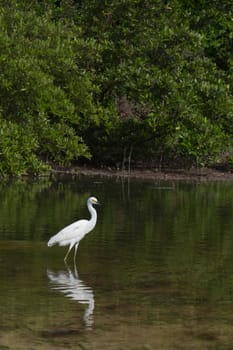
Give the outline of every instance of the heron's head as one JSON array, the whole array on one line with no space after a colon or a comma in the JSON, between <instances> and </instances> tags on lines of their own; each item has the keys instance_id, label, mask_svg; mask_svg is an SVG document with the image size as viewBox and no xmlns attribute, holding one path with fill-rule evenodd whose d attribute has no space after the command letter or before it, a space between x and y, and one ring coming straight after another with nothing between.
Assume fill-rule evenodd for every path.
<instances>
[{"instance_id":1,"label":"heron's head","mask_svg":"<svg viewBox=\"0 0 233 350\"><path fill-rule=\"evenodd\" d=\"M92 197L89 198L88 201L90 203L93 205L99 205L100 204L97 198L92 196Z\"/></svg>"}]
</instances>

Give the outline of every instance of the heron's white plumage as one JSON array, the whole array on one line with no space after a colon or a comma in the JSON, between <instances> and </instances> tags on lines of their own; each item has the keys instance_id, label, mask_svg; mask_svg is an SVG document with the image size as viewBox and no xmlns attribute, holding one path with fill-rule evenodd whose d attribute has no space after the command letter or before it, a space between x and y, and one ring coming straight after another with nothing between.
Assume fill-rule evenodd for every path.
<instances>
[{"instance_id":1,"label":"heron's white plumage","mask_svg":"<svg viewBox=\"0 0 233 350\"><path fill-rule=\"evenodd\" d=\"M57 244L60 246L64 246L69 245L69 248L64 260L66 260L72 247L75 246L75 250L74 259L75 259L78 246L81 239L95 227L97 219L97 213L93 206L95 204L99 204L98 200L94 197L90 197L87 201L87 206L91 216L90 220L84 220L86 219L79 220L71 224L64 228L55 235L51 237L48 242L48 246L50 247Z\"/></svg>"},{"instance_id":2,"label":"heron's white plumage","mask_svg":"<svg viewBox=\"0 0 233 350\"><path fill-rule=\"evenodd\" d=\"M71 224L64 228L55 235L48 240L48 245L49 247L54 245L57 244L60 246L64 246L70 244L71 239L72 240L79 241L85 236L86 232L85 227L88 227L88 220L80 220Z\"/></svg>"}]
</instances>

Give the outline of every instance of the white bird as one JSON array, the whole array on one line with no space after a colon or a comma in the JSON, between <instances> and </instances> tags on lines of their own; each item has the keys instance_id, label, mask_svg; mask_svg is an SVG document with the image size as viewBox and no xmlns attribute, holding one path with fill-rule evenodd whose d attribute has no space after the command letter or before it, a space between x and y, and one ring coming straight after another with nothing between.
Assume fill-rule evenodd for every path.
<instances>
[{"instance_id":1,"label":"white bird","mask_svg":"<svg viewBox=\"0 0 233 350\"><path fill-rule=\"evenodd\" d=\"M48 246L50 247L57 244L60 246L64 246L69 245L69 248L65 257L64 260L66 262L68 256L73 246L75 246L74 259L75 262L76 255L80 240L83 239L86 234L93 230L96 224L97 220L97 213L93 205L100 204L96 197L90 197L87 201L87 205L89 212L91 216L90 220L83 219L75 222L71 224L64 228L55 235L51 237L48 242Z\"/></svg>"}]
</instances>

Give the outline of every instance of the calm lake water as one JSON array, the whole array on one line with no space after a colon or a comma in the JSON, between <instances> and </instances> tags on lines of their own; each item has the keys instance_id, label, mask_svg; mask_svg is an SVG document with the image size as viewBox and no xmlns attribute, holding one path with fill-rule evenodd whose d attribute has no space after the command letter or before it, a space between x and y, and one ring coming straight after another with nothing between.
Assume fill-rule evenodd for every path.
<instances>
[{"instance_id":1,"label":"calm lake water","mask_svg":"<svg viewBox=\"0 0 233 350\"><path fill-rule=\"evenodd\" d=\"M102 350L202 349L233 349L233 182L165 182L97 177L76 176L34 180L18 180L0 183L0 349L54 350L59 349ZM68 247L47 247L47 240L60 229L78 219L88 217L85 199L94 194L103 204L97 208L98 220L96 228L80 244L77 256L77 265L73 265L71 254L68 267L62 262Z\"/></svg>"}]
</instances>

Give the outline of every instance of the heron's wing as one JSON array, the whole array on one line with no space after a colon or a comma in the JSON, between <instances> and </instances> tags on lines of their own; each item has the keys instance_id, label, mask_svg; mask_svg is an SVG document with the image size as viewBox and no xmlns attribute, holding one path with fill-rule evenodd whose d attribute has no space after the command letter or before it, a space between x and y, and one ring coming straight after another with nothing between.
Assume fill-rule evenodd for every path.
<instances>
[{"instance_id":1,"label":"heron's wing","mask_svg":"<svg viewBox=\"0 0 233 350\"><path fill-rule=\"evenodd\" d=\"M71 241L75 239L75 241L79 241L83 237L86 232L85 229L88 222L88 220L80 220L71 224L64 228L55 235L51 237L48 243L49 247L55 244L64 245L70 244L70 240Z\"/></svg>"}]
</instances>

